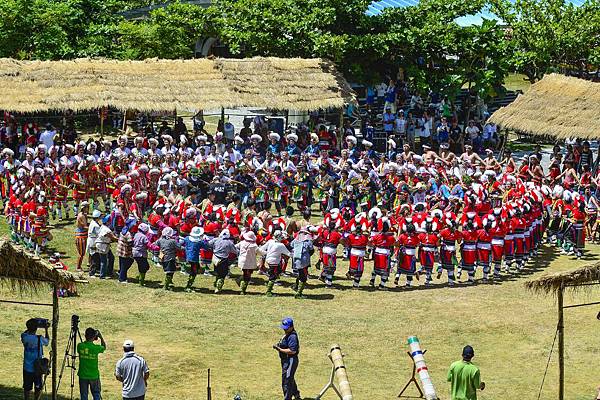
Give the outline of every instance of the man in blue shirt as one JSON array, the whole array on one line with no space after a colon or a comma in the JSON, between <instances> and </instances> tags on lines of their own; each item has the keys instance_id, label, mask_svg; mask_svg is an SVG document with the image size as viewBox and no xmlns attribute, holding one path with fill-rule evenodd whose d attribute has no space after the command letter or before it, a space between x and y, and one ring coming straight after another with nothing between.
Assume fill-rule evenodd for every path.
<instances>
[{"instance_id":1,"label":"man in blue shirt","mask_svg":"<svg viewBox=\"0 0 600 400\"><path fill-rule=\"evenodd\" d=\"M285 317L281 323L280 328L284 330L285 334L278 344L274 345L273 348L278 351L280 358L282 369L282 387L285 400L301 399L300 394L295 379L295 375L299 362L298 357L300 346L298 336L294 328L294 323L292 317Z\"/></svg>"},{"instance_id":2,"label":"man in blue shirt","mask_svg":"<svg viewBox=\"0 0 600 400\"><path fill-rule=\"evenodd\" d=\"M38 324L36 319L29 319L26 323L27 330L21 334L21 339L24 349L23 372L23 378L24 400L30 399L31 391L35 388L33 400L38 400L41 396L43 383L41 374L36 374L34 365L36 360L43 358L43 347L49 344L48 326L45 326L45 336L37 335Z\"/></svg>"},{"instance_id":3,"label":"man in blue shirt","mask_svg":"<svg viewBox=\"0 0 600 400\"><path fill-rule=\"evenodd\" d=\"M392 110L390 106L386 106L385 111L383 115L383 124L384 130L386 134L386 138L389 138L393 133L395 122L396 117L394 113L392 113Z\"/></svg>"}]
</instances>

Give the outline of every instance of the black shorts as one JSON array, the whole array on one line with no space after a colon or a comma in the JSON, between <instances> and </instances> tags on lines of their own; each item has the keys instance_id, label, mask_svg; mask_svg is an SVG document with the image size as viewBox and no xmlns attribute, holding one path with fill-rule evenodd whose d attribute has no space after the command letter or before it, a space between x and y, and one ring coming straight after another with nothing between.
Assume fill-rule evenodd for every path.
<instances>
[{"instance_id":1,"label":"black shorts","mask_svg":"<svg viewBox=\"0 0 600 400\"><path fill-rule=\"evenodd\" d=\"M31 391L35 387L36 391L41 390L43 385L42 376L34 373L23 370L23 387L24 391Z\"/></svg>"}]
</instances>

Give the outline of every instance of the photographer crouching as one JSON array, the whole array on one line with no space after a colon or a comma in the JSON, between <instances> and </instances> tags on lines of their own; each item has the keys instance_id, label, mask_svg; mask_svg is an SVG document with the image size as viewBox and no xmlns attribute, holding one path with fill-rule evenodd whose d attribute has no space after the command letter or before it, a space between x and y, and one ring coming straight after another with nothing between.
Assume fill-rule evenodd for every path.
<instances>
[{"instance_id":1,"label":"photographer crouching","mask_svg":"<svg viewBox=\"0 0 600 400\"><path fill-rule=\"evenodd\" d=\"M43 375L47 374L49 365L48 360L43 358L43 347L49 345L49 338L48 329L50 325L48 319L33 318L26 321L26 326L27 330L21 334L21 339L24 349L23 372L23 378L24 400L30 399L32 390L34 390L34 400L40 399L42 393L43 381ZM45 336L37 335L37 328L45 328Z\"/></svg>"},{"instance_id":2,"label":"photographer crouching","mask_svg":"<svg viewBox=\"0 0 600 400\"><path fill-rule=\"evenodd\" d=\"M77 349L79 357L79 370L78 370L80 394L80 400L88 400L88 392L91 392L93 400L101 400L101 384L98 363L98 354L103 353L106 349L106 344L100 331L90 327L85 330L85 341L78 344ZM93 342L100 339L100 345Z\"/></svg>"}]
</instances>

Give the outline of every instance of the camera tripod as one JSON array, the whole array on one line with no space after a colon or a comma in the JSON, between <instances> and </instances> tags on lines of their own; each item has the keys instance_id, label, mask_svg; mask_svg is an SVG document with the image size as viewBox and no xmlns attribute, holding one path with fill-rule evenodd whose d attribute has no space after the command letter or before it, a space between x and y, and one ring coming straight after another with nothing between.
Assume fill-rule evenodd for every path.
<instances>
[{"instance_id":1,"label":"camera tripod","mask_svg":"<svg viewBox=\"0 0 600 400\"><path fill-rule=\"evenodd\" d=\"M71 329L64 357L62 363L58 380L57 391L60 386L65 368L65 367L70 369L70 399L73 400L73 392L75 384L76 369L77 349L77 340L79 337L79 342L82 342L82 338L78 327L79 321L79 317L76 315L72 315L71 322Z\"/></svg>"}]
</instances>

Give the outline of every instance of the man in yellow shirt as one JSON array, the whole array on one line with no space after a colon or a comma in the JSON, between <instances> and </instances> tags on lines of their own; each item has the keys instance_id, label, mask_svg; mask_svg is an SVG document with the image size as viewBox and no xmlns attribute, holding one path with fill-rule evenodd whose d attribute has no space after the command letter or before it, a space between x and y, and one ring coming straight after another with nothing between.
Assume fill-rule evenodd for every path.
<instances>
[{"instance_id":1,"label":"man in yellow shirt","mask_svg":"<svg viewBox=\"0 0 600 400\"><path fill-rule=\"evenodd\" d=\"M457 361L451 364L447 377L447 381L451 383L451 400L477 400L477 389L484 390L485 388L485 383L480 381L480 371L478 367L470 362L474 356L474 349L469 345L464 347L461 361Z\"/></svg>"}]
</instances>

